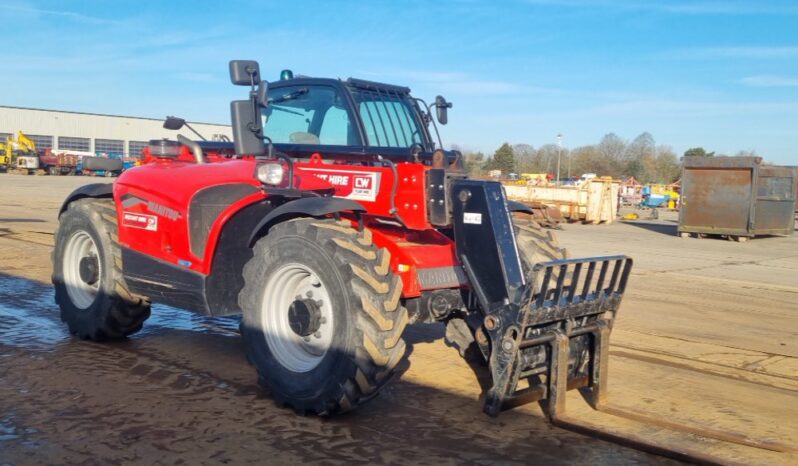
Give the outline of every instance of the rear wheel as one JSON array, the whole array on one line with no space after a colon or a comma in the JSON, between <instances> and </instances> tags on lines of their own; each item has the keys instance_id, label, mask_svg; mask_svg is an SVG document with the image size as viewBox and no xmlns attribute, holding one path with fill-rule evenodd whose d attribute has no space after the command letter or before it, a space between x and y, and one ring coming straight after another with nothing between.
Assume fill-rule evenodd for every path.
<instances>
[{"instance_id":1,"label":"rear wheel","mask_svg":"<svg viewBox=\"0 0 798 466\"><path fill-rule=\"evenodd\" d=\"M68 325L70 332L84 339L98 340L121 339L140 330L143 323L150 315L150 306L146 301L131 294L127 289L122 276L121 251L118 245L116 215L113 201L109 199L80 199L70 204L66 212L61 215L55 235L55 245L52 256L53 266L52 280L55 288L55 300L61 310L61 319Z\"/></svg>"},{"instance_id":2,"label":"rear wheel","mask_svg":"<svg viewBox=\"0 0 798 466\"><path fill-rule=\"evenodd\" d=\"M405 344L401 337L408 320L407 310L399 303L402 289L401 279L390 271L390 253L373 245L370 231L357 232L349 223L331 220L299 219L275 225L255 246L253 257L244 268L245 285L238 299L243 312L242 333L245 338L248 358L258 371L260 385L270 392L278 403L289 406L300 414L311 413L328 415L347 411L373 397L395 373L398 365L405 357Z\"/></svg>"}]
</instances>

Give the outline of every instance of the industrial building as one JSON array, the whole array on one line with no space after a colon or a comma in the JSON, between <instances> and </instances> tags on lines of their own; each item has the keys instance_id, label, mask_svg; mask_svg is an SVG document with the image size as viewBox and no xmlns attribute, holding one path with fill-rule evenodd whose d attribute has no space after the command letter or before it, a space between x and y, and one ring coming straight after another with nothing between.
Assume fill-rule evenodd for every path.
<instances>
[{"instance_id":1,"label":"industrial building","mask_svg":"<svg viewBox=\"0 0 798 466\"><path fill-rule=\"evenodd\" d=\"M17 134L19 130L36 143L37 149L67 150L89 152L101 152L136 157L151 139L166 138L174 139L178 132L162 128L163 119L136 117L28 108L4 106L0 106L0 141L5 141L7 136ZM232 136L230 125L188 122L191 126L208 139L219 135ZM192 138L190 130L184 129L179 132Z\"/></svg>"}]
</instances>

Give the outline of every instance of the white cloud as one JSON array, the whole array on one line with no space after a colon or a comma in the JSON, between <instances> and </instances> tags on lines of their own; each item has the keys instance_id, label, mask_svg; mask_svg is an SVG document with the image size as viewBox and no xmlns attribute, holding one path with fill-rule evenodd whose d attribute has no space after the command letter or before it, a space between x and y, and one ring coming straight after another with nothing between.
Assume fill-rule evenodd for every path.
<instances>
[{"instance_id":1,"label":"white cloud","mask_svg":"<svg viewBox=\"0 0 798 466\"><path fill-rule=\"evenodd\" d=\"M0 10L24 15L37 17L42 16L53 16L70 19L78 22L92 24L105 24L110 25L123 23L120 21L114 20L87 15L65 10L54 10L42 9L22 4L8 4L4 5L0 5Z\"/></svg>"},{"instance_id":2,"label":"white cloud","mask_svg":"<svg viewBox=\"0 0 798 466\"><path fill-rule=\"evenodd\" d=\"M756 76L743 77L740 82L745 85L755 87L798 87L798 77L775 76L769 75L760 75Z\"/></svg>"},{"instance_id":3,"label":"white cloud","mask_svg":"<svg viewBox=\"0 0 798 466\"><path fill-rule=\"evenodd\" d=\"M632 1L604 0L526 0L526 3L542 6L581 8L591 8L612 9L626 11L647 11L661 13L692 15L753 15L760 14L773 15L798 14L798 5L788 5L764 1L754 2L704 1L648 1L644 0Z\"/></svg>"},{"instance_id":4,"label":"white cloud","mask_svg":"<svg viewBox=\"0 0 798 466\"><path fill-rule=\"evenodd\" d=\"M580 116L592 115L597 117L618 116L646 116L660 118L670 118L687 119L762 114L770 115L778 113L793 113L798 112L798 102L725 102L692 100L688 101L652 99L640 99L602 105L574 112Z\"/></svg>"},{"instance_id":5,"label":"white cloud","mask_svg":"<svg viewBox=\"0 0 798 466\"><path fill-rule=\"evenodd\" d=\"M666 53L666 57L677 59L738 59L742 58L747 59L776 59L793 58L798 57L798 45L782 45L780 46L745 46L723 47L701 47L677 50Z\"/></svg>"}]
</instances>

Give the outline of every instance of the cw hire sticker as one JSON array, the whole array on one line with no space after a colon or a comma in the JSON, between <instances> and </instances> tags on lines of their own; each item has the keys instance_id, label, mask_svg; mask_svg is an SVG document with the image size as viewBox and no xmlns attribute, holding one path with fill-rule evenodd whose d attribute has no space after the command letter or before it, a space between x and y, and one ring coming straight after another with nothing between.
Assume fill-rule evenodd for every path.
<instances>
[{"instance_id":1,"label":"cw hire sticker","mask_svg":"<svg viewBox=\"0 0 798 466\"><path fill-rule=\"evenodd\" d=\"M129 212L123 212L122 224L127 227L143 229L150 231L157 231L158 227L158 219L156 216Z\"/></svg>"},{"instance_id":2,"label":"cw hire sticker","mask_svg":"<svg viewBox=\"0 0 798 466\"><path fill-rule=\"evenodd\" d=\"M300 168L314 176L331 184L335 190L335 196L355 200L375 202L379 188L380 174L372 172L348 171L308 168Z\"/></svg>"}]
</instances>

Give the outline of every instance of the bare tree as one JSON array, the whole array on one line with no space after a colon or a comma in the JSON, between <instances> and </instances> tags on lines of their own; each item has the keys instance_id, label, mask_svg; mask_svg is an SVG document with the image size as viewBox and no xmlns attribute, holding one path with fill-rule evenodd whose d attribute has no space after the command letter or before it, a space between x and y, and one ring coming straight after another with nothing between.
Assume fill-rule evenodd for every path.
<instances>
[{"instance_id":1,"label":"bare tree","mask_svg":"<svg viewBox=\"0 0 798 466\"><path fill-rule=\"evenodd\" d=\"M515 158L517 169L519 173L535 173L537 168L536 157L536 152L533 146L524 143L512 145L513 151Z\"/></svg>"}]
</instances>

